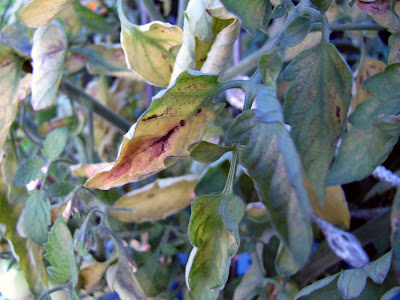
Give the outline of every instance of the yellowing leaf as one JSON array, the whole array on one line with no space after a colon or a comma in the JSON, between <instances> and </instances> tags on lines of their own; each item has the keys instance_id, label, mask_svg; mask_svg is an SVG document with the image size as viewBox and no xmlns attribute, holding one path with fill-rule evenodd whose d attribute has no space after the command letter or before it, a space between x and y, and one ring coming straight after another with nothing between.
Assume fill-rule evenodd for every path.
<instances>
[{"instance_id":1,"label":"yellowing leaf","mask_svg":"<svg viewBox=\"0 0 400 300\"><path fill-rule=\"evenodd\" d=\"M0 148L1 150L9 133L9 129L17 113L18 103L17 91L20 78L20 73L23 61L8 47L0 44L0 119Z\"/></svg>"},{"instance_id":2,"label":"yellowing leaf","mask_svg":"<svg viewBox=\"0 0 400 300\"><path fill-rule=\"evenodd\" d=\"M164 169L180 158L189 155L188 147L201 140L210 122L222 106L213 102L216 90L222 85L216 81L218 76L206 75L195 72L184 72L177 80L175 85L158 93L153 99L152 105L148 109L131 128L124 137L115 165L111 170L97 173L86 182L85 186L91 188L108 189L128 183L141 180Z\"/></svg>"},{"instance_id":3,"label":"yellowing leaf","mask_svg":"<svg viewBox=\"0 0 400 300\"><path fill-rule=\"evenodd\" d=\"M32 93L32 105L35 110L38 110L46 108L54 104L56 100L58 88L61 78L63 66L67 51L67 38L64 29L58 22L55 21L50 24L41 27L35 31L33 38L32 58L33 62Z\"/></svg>"},{"instance_id":4,"label":"yellowing leaf","mask_svg":"<svg viewBox=\"0 0 400 300\"><path fill-rule=\"evenodd\" d=\"M125 54L127 64L130 69L138 73L143 79L152 84L157 86L166 87L170 81L171 75L175 61L176 51L175 47L179 47L182 41L182 32L180 28L167 23L156 21L145 25L139 26L131 23L124 14L122 6L122 0L118 1L118 9L121 22L121 41Z\"/></svg>"},{"instance_id":5,"label":"yellowing leaf","mask_svg":"<svg viewBox=\"0 0 400 300\"><path fill-rule=\"evenodd\" d=\"M86 293L90 293L102 279L105 272L109 265L109 262L105 261L107 262L101 263L95 263L83 268L79 271L79 279Z\"/></svg>"},{"instance_id":6,"label":"yellowing leaf","mask_svg":"<svg viewBox=\"0 0 400 300\"><path fill-rule=\"evenodd\" d=\"M194 189L197 182L197 176L193 175L186 175L184 176L156 180L156 181L141 188L124 195L114 204L114 207L127 208L132 210L130 211L110 211L111 215L121 221L126 222L140 222L161 220L181 210L189 205L194 195Z\"/></svg>"},{"instance_id":7,"label":"yellowing leaf","mask_svg":"<svg viewBox=\"0 0 400 300\"><path fill-rule=\"evenodd\" d=\"M392 11L390 4L390 0L378 0L371 2L365 2L356 0L355 6L369 15L380 25L384 27L392 30L399 31L400 29L400 19L398 15Z\"/></svg>"},{"instance_id":8,"label":"yellowing leaf","mask_svg":"<svg viewBox=\"0 0 400 300\"><path fill-rule=\"evenodd\" d=\"M24 24L29 27L33 28L37 28L41 26L45 25L52 21L57 15L59 13L65 8L73 2L73 0L33 0L22 10L20 17Z\"/></svg>"},{"instance_id":9,"label":"yellowing leaf","mask_svg":"<svg viewBox=\"0 0 400 300\"><path fill-rule=\"evenodd\" d=\"M360 67L359 67L357 75L355 79L357 94L352 100L352 106L353 110L359 104L365 100L370 98L372 96L364 87L364 82L369 78L377 73L379 73L385 70L386 66L384 62L371 58L367 58L363 60L363 61Z\"/></svg>"},{"instance_id":10,"label":"yellowing leaf","mask_svg":"<svg viewBox=\"0 0 400 300\"><path fill-rule=\"evenodd\" d=\"M70 166L71 173L78 177L91 177L98 172L103 170L106 169L110 169L114 164L114 162L103 162L105 163L89 164L84 164L82 163L75 165Z\"/></svg>"},{"instance_id":11,"label":"yellowing leaf","mask_svg":"<svg viewBox=\"0 0 400 300\"><path fill-rule=\"evenodd\" d=\"M171 83L177 78L179 74L186 70L193 69L199 70L204 73L211 73L220 74L230 61L232 49L240 30L240 25L239 21L233 14L229 13L219 1L201 0L194 0L189 2L184 21L183 40L182 45L177 55L175 64L171 79Z\"/></svg>"},{"instance_id":12,"label":"yellowing leaf","mask_svg":"<svg viewBox=\"0 0 400 300\"><path fill-rule=\"evenodd\" d=\"M60 12L57 19L61 21L64 27L68 37L72 39L76 38L79 34L81 30L82 24L77 14L72 6L68 6Z\"/></svg>"}]
</instances>

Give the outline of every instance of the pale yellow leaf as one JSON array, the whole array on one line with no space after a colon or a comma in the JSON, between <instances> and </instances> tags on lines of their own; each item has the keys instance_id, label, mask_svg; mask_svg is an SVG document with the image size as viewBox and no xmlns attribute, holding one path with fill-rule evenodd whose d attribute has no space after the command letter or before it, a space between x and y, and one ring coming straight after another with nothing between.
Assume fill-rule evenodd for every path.
<instances>
[{"instance_id":1,"label":"pale yellow leaf","mask_svg":"<svg viewBox=\"0 0 400 300\"><path fill-rule=\"evenodd\" d=\"M191 203L191 201L194 197L194 190L198 177L195 175L186 175L184 176L161 179L157 179L156 181L141 188L124 195L120 199L115 202L114 207L132 209L127 211L110 211L111 215L121 221L126 222L140 222L161 220L181 210Z\"/></svg>"},{"instance_id":2,"label":"pale yellow leaf","mask_svg":"<svg viewBox=\"0 0 400 300\"><path fill-rule=\"evenodd\" d=\"M103 262L105 263L95 263L83 268L79 271L79 281L86 293L90 293L100 282L103 277L104 273L110 264L107 262Z\"/></svg>"},{"instance_id":3,"label":"pale yellow leaf","mask_svg":"<svg viewBox=\"0 0 400 300\"><path fill-rule=\"evenodd\" d=\"M114 164L114 162L103 162L105 163L89 164L84 164L82 163L75 165L70 166L71 173L78 177L91 177L96 173L103 170L111 168Z\"/></svg>"},{"instance_id":4,"label":"pale yellow leaf","mask_svg":"<svg viewBox=\"0 0 400 300\"><path fill-rule=\"evenodd\" d=\"M24 24L29 27L33 28L37 28L41 26L45 25L49 23L65 8L71 4L75 0L33 0L22 10L20 17Z\"/></svg>"}]
</instances>

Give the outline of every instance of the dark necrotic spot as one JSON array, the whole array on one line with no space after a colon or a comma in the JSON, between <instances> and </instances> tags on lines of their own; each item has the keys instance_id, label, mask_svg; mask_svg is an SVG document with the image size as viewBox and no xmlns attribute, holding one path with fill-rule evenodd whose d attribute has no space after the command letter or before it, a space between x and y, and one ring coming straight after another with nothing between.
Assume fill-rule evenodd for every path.
<instances>
[{"instance_id":1,"label":"dark necrotic spot","mask_svg":"<svg viewBox=\"0 0 400 300\"><path fill-rule=\"evenodd\" d=\"M182 127L185 126L185 122L186 121L182 120L181 119L180 124Z\"/></svg>"},{"instance_id":2,"label":"dark necrotic spot","mask_svg":"<svg viewBox=\"0 0 400 300\"><path fill-rule=\"evenodd\" d=\"M202 110L203 109L198 109L196 113L196 115L200 114Z\"/></svg>"}]
</instances>

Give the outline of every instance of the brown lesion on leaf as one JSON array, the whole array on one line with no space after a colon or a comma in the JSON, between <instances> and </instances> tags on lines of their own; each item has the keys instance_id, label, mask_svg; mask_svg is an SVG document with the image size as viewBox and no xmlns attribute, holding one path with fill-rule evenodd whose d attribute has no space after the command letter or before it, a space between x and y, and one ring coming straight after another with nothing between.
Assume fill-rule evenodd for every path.
<instances>
[{"instance_id":1,"label":"brown lesion on leaf","mask_svg":"<svg viewBox=\"0 0 400 300\"><path fill-rule=\"evenodd\" d=\"M162 59L166 60L167 59L167 55L163 54L162 55Z\"/></svg>"},{"instance_id":2,"label":"brown lesion on leaf","mask_svg":"<svg viewBox=\"0 0 400 300\"><path fill-rule=\"evenodd\" d=\"M147 193L147 198L153 198L155 195L156 194L150 193L148 195Z\"/></svg>"},{"instance_id":3,"label":"brown lesion on leaf","mask_svg":"<svg viewBox=\"0 0 400 300\"><path fill-rule=\"evenodd\" d=\"M164 114L159 115L153 114L152 116L142 119L143 123L144 122L148 120L157 118L163 116Z\"/></svg>"},{"instance_id":4,"label":"brown lesion on leaf","mask_svg":"<svg viewBox=\"0 0 400 300\"><path fill-rule=\"evenodd\" d=\"M195 116L198 116L202 111L202 109L198 109L196 113L195 112Z\"/></svg>"},{"instance_id":5,"label":"brown lesion on leaf","mask_svg":"<svg viewBox=\"0 0 400 300\"><path fill-rule=\"evenodd\" d=\"M340 114L341 110L339 106L336 106L336 116L338 119L339 125L341 122L341 118Z\"/></svg>"}]
</instances>

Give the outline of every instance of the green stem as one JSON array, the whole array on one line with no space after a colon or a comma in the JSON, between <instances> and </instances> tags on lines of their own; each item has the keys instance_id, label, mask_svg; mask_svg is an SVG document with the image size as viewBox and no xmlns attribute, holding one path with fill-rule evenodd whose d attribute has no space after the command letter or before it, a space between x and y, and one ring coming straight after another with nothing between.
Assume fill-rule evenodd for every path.
<instances>
[{"instance_id":1,"label":"green stem","mask_svg":"<svg viewBox=\"0 0 400 300\"><path fill-rule=\"evenodd\" d=\"M72 290L71 284L65 284L67 285L63 285L55 287L47 291L40 296L37 300L43 300L47 298L48 296L54 292L61 290L63 290L69 292Z\"/></svg>"},{"instance_id":2,"label":"green stem","mask_svg":"<svg viewBox=\"0 0 400 300\"><path fill-rule=\"evenodd\" d=\"M372 30L384 30L385 28L377 24L333 24L331 25L330 26L330 30L333 31L353 31ZM312 26L311 31L321 31L323 26L319 23L314 23Z\"/></svg>"},{"instance_id":3,"label":"green stem","mask_svg":"<svg viewBox=\"0 0 400 300\"><path fill-rule=\"evenodd\" d=\"M233 185L237 170L238 164L239 151L236 144L234 146L232 159L228 176L225 187L222 194L229 195L233 193Z\"/></svg>"},{"instance_id":4,"label":"green stem","mask_svg":"<svg viewBox=\"0 0 400 300\"><path fill-rule=\"evenodd\" d=\"M329 38L330 32L329 23L326 15L324 13L321 17L322 35L322 41L320 42L329 43Z\"/></svg>"},{"instance_id":5,"label":"green stem","mask_svg":"<svg viewBox=\"0 0 400 300\"><path fill-rule=\"evenodd\" d=\"M93 163L94 161L94 153L95 151L94 146L95 148L94 141L94 131L93 112L93 102L90 102L89 105L87 112L88 116L89 136L87 143L88 145L88 161L89 163Z\"/></svg>"},{"instance_id":6,"label":"green stem","mask_svg":"<svg viewBox=\"0 0 400 300\"><path fill-rule=\"evenodd\" d=\"M93 104L93 111L98 115L121 131L122 133L126 133L131 127L131 123L112 111L82 90L76 87L70 83L66 81L62 81L60 85L60 90L68 95L75 101L87 110Z\"/></svg>"}]
</instances>

